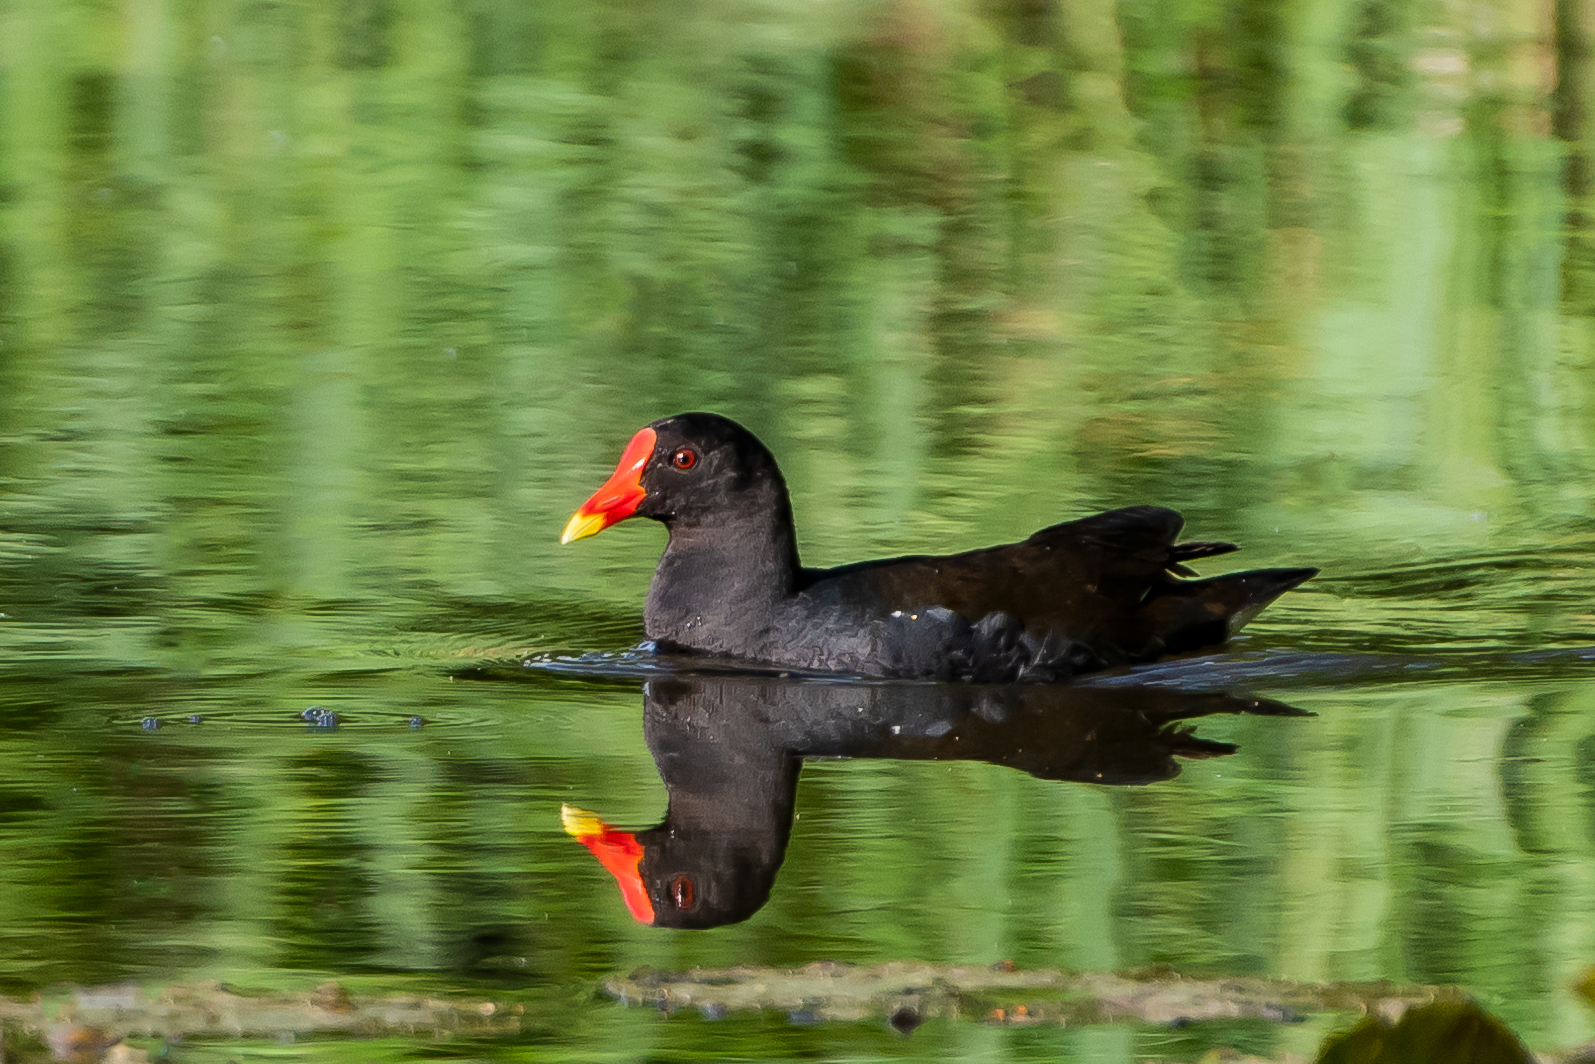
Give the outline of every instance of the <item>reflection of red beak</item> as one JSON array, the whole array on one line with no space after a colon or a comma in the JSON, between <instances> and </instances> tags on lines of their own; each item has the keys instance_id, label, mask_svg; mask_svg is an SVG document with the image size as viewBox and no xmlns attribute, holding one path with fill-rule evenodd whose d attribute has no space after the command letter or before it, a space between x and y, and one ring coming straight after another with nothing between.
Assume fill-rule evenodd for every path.
<instances>
[{"instance_id":1,"label":"reflection of red beak","mask_svg":"<svg viewBox=\"0 0 1595 1064\"><path fill-rule=\"evenodd\" d=\"M615 878L631 915L640 922L652 925L656 916L638 867L645 850L632 833L617 832L592 813L562 804L561 817L565 830L583 844Z\"/></svg>"},{"instance_id":2,"label":"reflection of red beak","mask_svg":"<svg viewBox=\"0 0 1595 1064\"><path fill-rule=\"evenodd\" d=\"M573 515L562 532L561 543L567 543L596 534L614 523L633 515L646 495L641 483L642 473L656 446L657 438L654 429L645 428L636 433L625 449L613 474Z\"/></svg>"}]
</instances>

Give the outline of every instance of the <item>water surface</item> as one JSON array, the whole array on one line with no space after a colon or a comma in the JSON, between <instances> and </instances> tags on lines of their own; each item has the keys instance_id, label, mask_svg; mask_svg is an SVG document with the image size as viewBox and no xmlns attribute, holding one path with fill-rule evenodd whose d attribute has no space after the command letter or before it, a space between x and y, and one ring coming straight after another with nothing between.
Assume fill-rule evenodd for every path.
<instances>
[{"instance_id":1,"label":"water surface","mask_svg":"<svg viewBox=\"0 0 1595 1064\"><path fill-rule=\"evenodd\" d=\"M1589 54L1579 4L1429 9L1383 0L1314 4L821 4L103 5L12 0L0 10L0 989L17 998L64 983L221 981L259 992L320 984L496 997L527 1006L522 1036L473 1042L186 1043L173 1060L279 1055L444 1058L1196 1059L1215 1046L1310 1057L1330 1024L1062 1029L931 1022L906 1039L882 1025L792 1026L784 1016L705 1019L622 1009L595 991L601 976L638 967L895 961L1105 969L1164 964L1189 974L1460 983L1541 1050L1595 1037L1572 982L1595 958L1591 316ZM558 530L642 423L689 408L742 419L771 445L788 476L807 564L984 546L1105 507L1153 502L1183 510L1191 537L1240 541L1245 566L1319 564L1325 575L1275 605L1222 655L1100 681L1279 699L1315 718L1210 717L1198 734L1240 748L1154 784L1110 789L976 761L819 760L801 772L785 859L767 903L743 923L697 932L638 925L605 872L561 829L560 806L578 804L631 831L661 822L667 795L643 733L643 676L612 667L523 670L513 683L472 672L631 648L662 532L638 521L561 549Z\"/></svg>"}]
</instances>

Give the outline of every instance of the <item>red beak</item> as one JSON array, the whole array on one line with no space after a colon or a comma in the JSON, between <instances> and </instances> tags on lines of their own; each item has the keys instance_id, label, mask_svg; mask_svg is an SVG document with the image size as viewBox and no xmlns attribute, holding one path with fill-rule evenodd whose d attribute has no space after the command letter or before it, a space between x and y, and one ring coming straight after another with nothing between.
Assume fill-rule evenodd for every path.
<instances>
[{"instance_id":1,"label":"red beak","mask_svg":"<svg viewBox=\"0 0 1595 1064\"><path fill-rule=\"evenodd\" d=\"M652 925L655 917L652 903L638 868L645 850L632 833L617 832L594 814L563 804L561 811L562 822L566 831L582 843L615 878L631 915L641 923Z\"/></svg>"},{"instance_id":2,"label":"red beak","mask_svg":"<svg viewBox=\"0 0 1595 1064\"><path fill-rule=\"evenodd\" d=\"M573 515L562 533L561 542L567 543L596 534L611 525L633 515L645 496L641 481L642 473L656 446L657 438L653 428L644 428L634 435L622 455L614 473Z\"/></svg>"}]
</instances>

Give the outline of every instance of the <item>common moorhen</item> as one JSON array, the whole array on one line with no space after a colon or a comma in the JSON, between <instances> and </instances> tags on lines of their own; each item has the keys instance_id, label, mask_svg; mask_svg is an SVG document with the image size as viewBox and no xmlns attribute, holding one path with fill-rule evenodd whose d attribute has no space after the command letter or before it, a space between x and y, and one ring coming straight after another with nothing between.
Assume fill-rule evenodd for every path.
<instances>
[{"instance_id":1,"label":"common moorhen","mask_svg":"<svg viewBox=\"0 0 1595 1064\"><path fill-rule=\"evenodd\" d=\"M1184 521L1177 512L1149 505L1124 508L1044 528L1022 542L943 556L908 556L817 570L800 565L788 491L773 455L749 430L718 414L688 413L653 422L631 438L612 477L573 514L561 537L566 543L595 534L627 517L644 516L663 522L670 536L648 592L644 617L646 635L661 649L722 655L781 667L886 677L994 682L1057 682L1075 674L1220 644L1279 595L1317 574L1314 568L1261 569L1198 580L1185 563L1235 551L1233 543L1174 541Z\"/></svg>"}]
</instances>

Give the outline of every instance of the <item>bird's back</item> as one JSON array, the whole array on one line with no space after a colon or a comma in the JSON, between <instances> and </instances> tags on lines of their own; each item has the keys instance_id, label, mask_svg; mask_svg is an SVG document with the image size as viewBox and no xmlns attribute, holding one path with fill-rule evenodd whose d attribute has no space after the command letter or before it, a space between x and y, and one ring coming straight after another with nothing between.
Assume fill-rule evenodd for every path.
<instances>
[{"instance_id":1,"label":"bird's back","mask_svg":"<svg viewBox=\"0 0 1595 1064\"><path fill-rule=\"evenodd\" d=\"M1313 575L1314 569L1257 570L1200 580L1188 579L1187 562L1234 551L1230 543L1175 543L1183 521L1178 512L1142 505L1043 528L1022 542L942 556L911 556L805 572L804 598L854 614L911 619L933 611L948 611L978 631L983 623L988 631L975 637L973 653L999 654L1023 668L1026 658L1054 656L1053 671L1079 672L1219 643L1275 597ZM996 673L991 679L1012 679L977 663L977 672Z\"/></svg>"}]
</instances>

